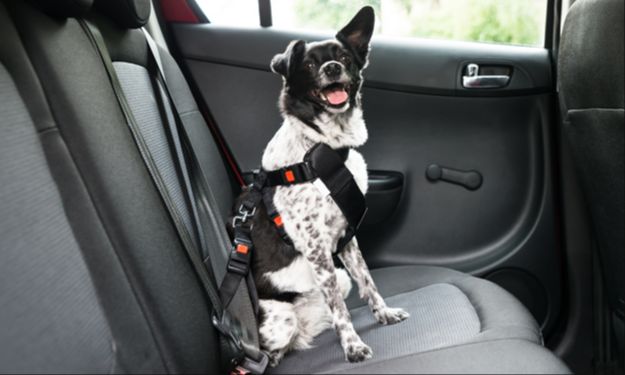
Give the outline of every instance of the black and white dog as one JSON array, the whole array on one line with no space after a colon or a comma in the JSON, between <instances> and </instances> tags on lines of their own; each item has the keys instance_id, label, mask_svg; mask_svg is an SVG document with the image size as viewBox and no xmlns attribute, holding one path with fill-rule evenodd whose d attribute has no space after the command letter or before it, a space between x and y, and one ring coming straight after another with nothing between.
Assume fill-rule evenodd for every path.
<instances>
[{"instance_id":1,"label":"black and white dog","mask_svg":"<svg viewBox=\"0 0 625 375\"><path fill-rule=\"evenodd\" d=\"M347 360L354 362L371 358L372 350L363 342L354 329L349 312L344 301L351 289L350 275L357 283L361 298L365 299L378 322L391 325L405 319L410 315L401 309L387 307L377 290L355 238L348 243L339 256L346 269L335 268L332 258L339 240L345 233L347 221L331 197L323 193L312 182L287 186L277 186L274 196L274 204L281 217L285 229L294 246L289 246L276 235L276 231L263 209L255 216L252 237L255 248L252 261L252 269L260 300L260 335L262 349L269 353L271 366L276 366L288 350L309 348L315 336L332 326L338 335ZM262 157L262 167L270 172L302 161L307 151L316 143L324 143L334 149L351 148L345 163L362 192L366 192L368 182L366 164L361 154L353 149L365 143L368 136L362 114L360 91L363 79L361 73L368 63L369 43L374 29L374 15L372 7L365 7L331 40L307 43L300 40L291 42L283 53L276 55L271 62L271 69L283 77L283 88L280 98L280 108L285 121L267 146Z\"/></svg>"}]
</instances>

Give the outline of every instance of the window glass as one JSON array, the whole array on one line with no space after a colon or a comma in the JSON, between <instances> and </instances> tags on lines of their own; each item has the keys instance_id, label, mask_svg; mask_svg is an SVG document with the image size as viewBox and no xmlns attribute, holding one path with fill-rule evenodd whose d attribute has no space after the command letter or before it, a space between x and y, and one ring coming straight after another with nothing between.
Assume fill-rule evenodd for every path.
<instances>
[{"instance_id":1,"label":"window glass","mask_svg":"<svg viewBox=\"0 0 625 375\"><path fill-rule=\"evenodd\" d=\"M371 0L367 1L355 0L272 0L273 23L275 27L299 29L309 29L335 31L342 26L364 5L370 5L376 10L376 35L431 38L538 46L544 46L544 33L546 18L546 0Z\"/></svg>"},{"instance_id":2,"label":"window glass","mask_svg":"<svg viewBox=\"0 0 625 375\"><path fill-rule=\"evenodd\" d=\"M335 32L341 27L364 5L370 5L376 10L376 35L400 37L416 37L499 43L534 46L543 46L547 6L547 0L271 0L273 26L278 28ZM196 0L212 23L238 26L259 26L258 0Z\"/></svg>"}]
</instances>

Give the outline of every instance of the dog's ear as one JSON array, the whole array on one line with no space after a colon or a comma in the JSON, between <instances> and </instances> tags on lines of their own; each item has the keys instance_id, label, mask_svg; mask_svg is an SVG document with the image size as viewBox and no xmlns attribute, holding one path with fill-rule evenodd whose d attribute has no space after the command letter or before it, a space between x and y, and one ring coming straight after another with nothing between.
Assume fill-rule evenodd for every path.
<instances>
[{"instance_id":1,"label":"dog's ear","mask_svg":"<svg viewBox=\"0 0 625 375\"><path fill-rule=\"evenodd\" d=\"M295 68L303 59L305 51L305 42L302 40L297 40L291 42L283 53L278 54L274 56L270 64L271 70L276 73L281 75L286 78L295 70Z\"/></svg>"},{"instance_id":2,"label":"dog's ear","mask_svg":"<svg viewBox=\"0 0 625 375\"><path fill-rule=\"evenodd\" d=\"M344 28L337 33L336 38L338 40L355 55L361 68L365 66L367 61L367 57L370 49L369 44L373 33L375 21L374 11L372 7L368 6L364 6Z\"/></svg>"}]
</instances>

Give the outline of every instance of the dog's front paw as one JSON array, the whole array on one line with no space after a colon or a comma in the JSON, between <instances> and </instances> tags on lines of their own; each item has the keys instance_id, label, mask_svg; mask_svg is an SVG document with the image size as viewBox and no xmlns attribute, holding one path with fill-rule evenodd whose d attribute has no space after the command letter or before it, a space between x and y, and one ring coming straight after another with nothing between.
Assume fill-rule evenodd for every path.
<instances>
[{"instance_id":1,"label":"dog's front paw","mask_svg":"<svg viewBox=\"0 0 625 375\"><path fill-rule=\"evenodd\" d=\"M347 361L352 362L360 362L372 358L373 353L371 348L359 340L356 342L348 344L345 348L345 353Z\"/></svg>"},{"instance_id":2,"label":"dog's front paw","mask_svg":"<svg viewBox=\"0 0 625 375\"><path fill-rule=\"evenodd\" d=\"M387 325L388 324L394 324L402 321L406 319L410 316L408 312L400 308L392 308L386 307L373 313L377 321L381 324Z\"/></svg>"}]
</instances>

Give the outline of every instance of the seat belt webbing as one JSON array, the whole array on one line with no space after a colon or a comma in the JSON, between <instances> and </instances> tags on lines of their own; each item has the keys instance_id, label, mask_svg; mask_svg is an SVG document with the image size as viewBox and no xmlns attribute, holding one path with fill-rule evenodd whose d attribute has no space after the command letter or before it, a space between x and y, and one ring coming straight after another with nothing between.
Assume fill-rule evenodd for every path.
<instances>
[{"instance_id":1,"label":"seat belt webbing","mask_svg":"<svg viewBox=\"0 0 625 375\"><path fill-rule=\"evenodd\" d=\"M174 141L173 145L183 146L176 149L177 159L181 169L186 172L187 184L195 221L200 243L206 254L210 254L199 216L203 215L205 224L209 222L210 218L206 217L209 207L198 207L198 205L206 205L206 200L200 199L201 195L208 196L209 192L194 149L173 98L168 87L157 45L146 30L142 29L145 35L151 59L156 68L156 79L162 91L159 90L162 106L170 109L174 122L170 121L166 112L164 116L173 139L177 139L179 143ZM243 299L248 299L240 302L251 304L251 308L240 309L234 314L240 321L245 329L238 332L240 343L243 347L247 356L241 365L249 371L256 373L263 373L269 358L259 350L258 328L256 318L258 309L256 291L251 274L249 272L245 277L247 281L247 290L242 290ZM221 300L223 310L227 311L230 301ZM207 267L212 267L209 263Z\"/></svg>"},{"instance_id":2,"label":"seat belt webbing","mask_svg":"<svg viewBox=\"0 0 625 375\"><path fill-rule=\"evenodd\" d=\"M222 306L208 270L204 266L198 251L182 217L168 191L161 175L155 163L133 115L130 107L125 97L104 41L97 27L84 20L80 20L81 25L92 43L95 47L103 63L113 89L129 128L150 175L174 223L177 232L201 282L217 314L222 315Z\"/></svg>"},{"instance_id":3,"label":"seat belt webbing","mask_svg":"<svg viewBox=\"0 0 625 375\"><path fill-rule=\"evenodd\" d=\"M222 335L221 343L222 355L226 353L228 367L240 364L255 373L263 373L268 358L258 350L256 331L256 342L249 343L241 340L243 334L237 325L237 321L225 310L219 296L212 268L206 266L189 231L168 190L152 156L125 96L106 46L98 28L85 20L79 19L81 26L95 48L103 64L114 92L130 131L151 177L167 209L182 243L207 296L213 307L214 312L213 323ZM198 244L203 246L205 242L198 227L198 212L190 183L189 172L183 159L182 146L178 132L171 132L171 127L168 135L175 150L174 154L189 202L193 216ZM252 360L247 359L250 355L256 354ZM168 94L166 86L163 81L163 88ZM174 117L178 114L173 107ZM256 358L262 359L257 363Z\"/></svg>"}]
</instances>

